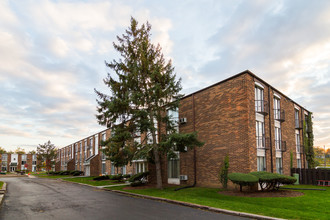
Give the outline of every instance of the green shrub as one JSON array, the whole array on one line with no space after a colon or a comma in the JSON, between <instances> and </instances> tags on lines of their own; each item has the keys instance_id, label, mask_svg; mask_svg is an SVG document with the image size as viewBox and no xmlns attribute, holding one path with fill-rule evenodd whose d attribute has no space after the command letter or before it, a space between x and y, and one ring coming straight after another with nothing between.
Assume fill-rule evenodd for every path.
<instances>
[{"instance_id":1,"label":"green shrub","mask_svg":"<svg viewBox=\"0 0 330 220\"><path fill-rule=\"evenodd\" d=\"M79 176L84 174L84 172L82 171L77 170L71 175L75 176Z\"/></svg>"},{"instance_id":2,"label":"green shrub","mask_svg":"<svg viewBox=\"0 0 330 220\"><path fill-rule=\"evenodd\" d=\"M275 181L278 177L279 176L275 173L272 173L264 171L258 171L256 172L251 172L250 174L254 175L255 176L258 178L259 178L259 183L260 181L263 182L271 182Z\"/></svg>"},{"instance_id":3,"label":"green shrub","mask_svg":"<svg viewBox=\"0 0 330 220\"><path fill-rule=\"evenodd\" d=\"M257 183L259 179L259 178L251 174L239 173L231 173L227 175L229 179L230 180L235 184L241 185L240 186L240 191L242 191L242 186L251 186Z\"/></svg>"},{"instance_id":4,"label":"green shrub","mask_svg":"<svg viewBox=\"0 0 330 220\"><path fill-rule=\"evenodd\" d=\"M149 174L149 171L145 171L147 172L142 172L134 175L131 177L130 177L128 181L131 182L142 181L142 179L146 179Z\"/></svg>"},{"instance_id":5,"label":"green shrub","mask_svg":"<svg viewBox=\"0 0 330 220\"><path fill-rule=\"evenodd\" d=\"M282 184L292 184L296 182L296 178L290 176L273 173L262 171L261 171L249 173L255 176L259 179L259 184L262 190L278 190L281 183Z\"/></svg>"},{"instance_id":6,"label":"green shrub","mask_svg":"<svg viewBox=\"0 0 330 220\"><path fill-rule=\"evenodd\" d=\"M93 180L97 181L104 180L109 180L109 176L105 175L106 176L98 176L93 178Z\"/></svg>"},{"instance_id":7,"label":"green shrub","mask_svg":"<svg viewBox=\"0 0 330 220\"><path fill-rule=\"evenodd\" d=\"M61 175L69 175L70 173L70 171L62 171Z\"/></svg>"},{"instance_id":8,"label":"green shrub","mask_svg":"<svg viewBox=\"0 0 330 220\"><path fill-rule=\"evenodd\" d=\"M123 179L123 175L122 174L118 174L116 175L109 175L109 179L112 180L116 180L121 181Z\"/></svg>"},{"instance_id":9,"label":"green shrub","mask_svg":"<svg viewBox=\"0 0 330 220\"><path fill-rule=\"evenodd\" d=\"M224 161L220 169L219 175L219 179L223 187L224 188L226 189L227 188L228 178L229 163L229 159L228 154L227 154L224 159Z\"/></svg>"},{"instance_id":10,"label":"green shrub","mask_svg":"<svg viewBox=\"0 0 330 220\"><path fill-rule=\"evenodd\" d=\"M124 177L122 178L125 178L126 179L131 177L131 174L126 174L122 176Z\"/></svg>"},{"instance_id":11,"label":"green shrub","mask_svg":"<svg viewBox=\"0 0 330 220\"><path fill-rule=\"evenodd\" d=\"M278 174L278 180L277 178L278 183L283 184L294 184L297 180L296 178L291 176L283 175Z\"/></svg>"}]
</instances>

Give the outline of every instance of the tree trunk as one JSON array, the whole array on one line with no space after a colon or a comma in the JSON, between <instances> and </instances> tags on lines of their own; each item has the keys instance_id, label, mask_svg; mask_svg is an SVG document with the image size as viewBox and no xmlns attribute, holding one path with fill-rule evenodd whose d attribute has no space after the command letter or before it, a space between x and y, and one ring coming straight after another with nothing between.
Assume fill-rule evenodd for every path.
<instances>
[{"instance_id":1,"label":"tree trunk","mask_svg":"<svg viewBox=\"0 0 330 220\"><path fill-rule=\"evenodd\" d=\"M155 146L153 150L155 159L156 171L157 188L159 189L163 189L162 180L161 170L161 166L160 159L157 146L156 147L154 143L154 147Z\"/></svg>"},{"instance_id":2,"label":"tree trunk","mask_svg":"<svg viewBox=\"0 0 330 220\"><path fill-rule=\"evenodd\" d=\"M162 180L161 169L161 165L160 156L158 151L157 138L154 130L152 130L153 148L154 157L155 161L156 168L156 172L157 188L159 189L163 189ZM155 127L153 119L154 117L152 112L151 111L150 115L152 126L153 127Z\"/></svg>"}]
</instances>

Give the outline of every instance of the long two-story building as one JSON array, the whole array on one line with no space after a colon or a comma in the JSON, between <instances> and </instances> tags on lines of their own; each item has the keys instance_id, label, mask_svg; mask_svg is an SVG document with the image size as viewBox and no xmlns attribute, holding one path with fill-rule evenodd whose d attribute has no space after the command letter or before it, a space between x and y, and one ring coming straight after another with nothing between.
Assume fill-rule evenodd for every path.
<instances>
[{"instance_id":1,"label":"long two-story building","mask_svg":"<svg viewBox=\"0 0 330 220\"><path fill-rule=\"evenodd\" d=\"M307 163L304 155L302 144L304 140L303 131L303 124L307 122L307 116L310 112L251 72L247 70L227 79L183 97L180 102L180 106L177 112L169 112L178 123L179 132L198 132L198 138L205 143L203 147L177 153L178 158L169 160L162 158L162 175L164 183L177 184L195 184L201 186L219 187L218 175L220 167L223 162L225 155L229 155L230 172L241 172L246 173L254 171L266 171L290 174L291 154L293 155L292 159L293 167L306 167ZM71 144L61 149L57 161L56 170L82 170L87 175L97 176L103 174L128 173L132 174L147 170L151 171L149 181L155 182L155 166L145 160L132 161L132 165L119 168L113 167L110 161L106 160L102 152L101 141L110 137L112 131L108 129ZM136 141L142 141L139 136Z\"/></svg>"},{"instance_id":2,"label":"long two-story building","mask_svg":"<svg viewBox=\"0 0 330 220\"><path fill-rule=\"evenodd\" d=\"M1 172L14 172L18 170L24 171L29 171L36 172L37 170L37 166L39 163L37 159L37 155L33 154L1 154Z\"/></svg>"}]
</instances>

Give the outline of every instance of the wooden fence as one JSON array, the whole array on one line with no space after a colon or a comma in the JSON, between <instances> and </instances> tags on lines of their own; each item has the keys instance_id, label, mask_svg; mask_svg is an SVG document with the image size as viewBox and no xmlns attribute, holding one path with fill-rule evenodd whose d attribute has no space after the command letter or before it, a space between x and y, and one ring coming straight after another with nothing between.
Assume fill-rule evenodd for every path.
<instances>
[{"instance_id":1,"label":"wooden fence","mask_svg":"<svg viewBox=\"0 0 330 220\"><path fill-rule=\"evenodd\" d=\"M293 174L295 173L299 174L299 182L300 184L304 184L317 185L317 181L320 180L330 180L330 170L328 169L308 169L292 168L291 170L291 174Z\"/></svg>"}]
</instances>

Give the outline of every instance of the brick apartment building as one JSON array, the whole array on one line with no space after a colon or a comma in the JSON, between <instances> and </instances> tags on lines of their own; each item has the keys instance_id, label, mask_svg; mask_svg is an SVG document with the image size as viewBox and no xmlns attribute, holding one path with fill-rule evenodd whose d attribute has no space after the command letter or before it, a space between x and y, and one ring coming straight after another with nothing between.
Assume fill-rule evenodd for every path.
<instances>
[{"instance_id":1,"label":"brick apartment building","mask_svg":"<svg viewBox=\"0 0 330 220\"><path fill-rule=\"evenodd\" d=\"M240 172L247 173L253 171L264 171L290 174L290 154L293 153L293 167L306 167L307 163L303 153L302 143L304 139L302 128L306 117L310 112L248 70L188 95L182 98L178 112L169 112L178 123L180 132L190 132L197 131L199 139L205 143L203 147L178 153L178 158L167 161L166 156L162 160L162 174L164 183L219 187L218 174L225 155L228 155L230 165L229 172ZM110 161L106 160L101 151L100 141L110 137L112 131L108 129L99 133L86 138L61 149L57 162L57 170L71 170L75 169L85 171L86 175L96 176L101 174L128 173L135 173L146 170L150 171L149 181L155 182L155 166L143 160L132 161L132 165L118 169L112 166Z\"/></svg>"},{"instance_id":2,"label":"brick apartment building","mask_svg":"<svg viewBox=\"0 0 330 220\"><path fill-rule=\"evenodd\" d=\"M116 167L108 160L106 160L106 156L102 153L103 146L101 146L101 140L105 141L106 139L110 138L111 132L110 128L106 130L85 138L67 146L63 148L59 149L55 165L55 171L63 170L77 170L84 171L86 176L112 175L120 173L125 174L134 174L147 169L146 165L145 160L132 161L132 164L127 166L121 167Z\"/></svg>"},{"instance_id":3,"label":"brick apartment building","mask_svg":"<svg viewBox=\"0 0 330 220\"><path fill-rule=\"evenodd\" d=\"M38 170L37 167L39 163L37 159L37 155L33 154L1 154L1 172L14 172L17 170L22 170L30 171L34 172Z\"/></svg>"}]
</instances>

